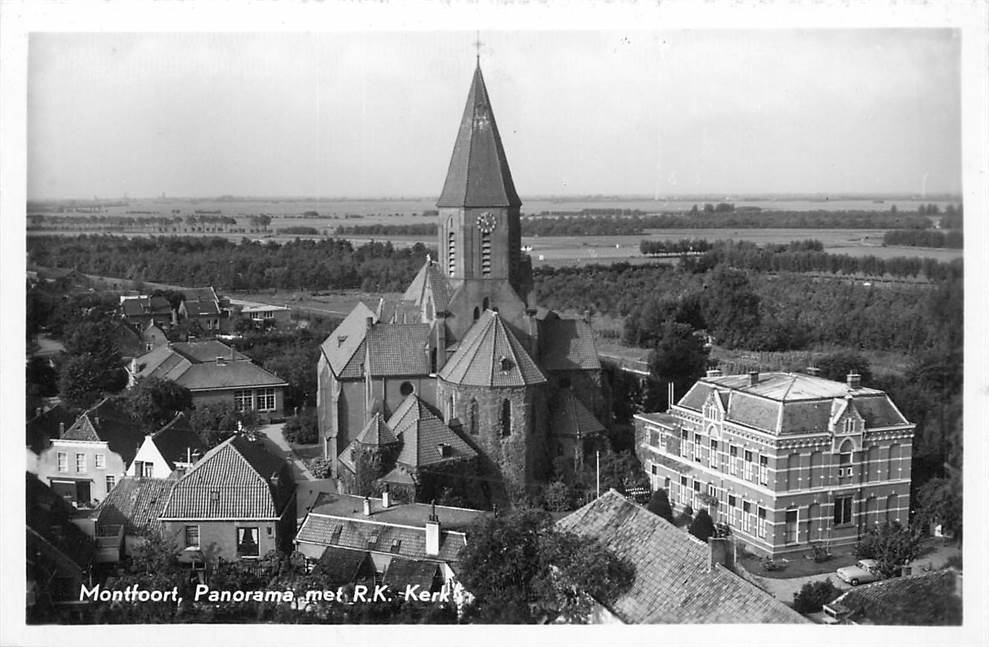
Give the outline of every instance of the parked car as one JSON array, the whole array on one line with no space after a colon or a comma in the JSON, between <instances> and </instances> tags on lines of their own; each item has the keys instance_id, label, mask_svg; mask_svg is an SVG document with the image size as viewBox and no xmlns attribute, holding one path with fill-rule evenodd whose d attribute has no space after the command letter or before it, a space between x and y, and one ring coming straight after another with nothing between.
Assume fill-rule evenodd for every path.
<instances>
[{"instance_id":1,"label":"parked car","mask_svg":"<svg viewBox=\"0 0 989 647\"><path fill-rule=\"evenodd\" d=\"M853 586L863 583L874 582L883 579L879 572L878 564L875 560L869 559L862 559L851 566L843 567L836 570L838 577Z\"/></svg>"}]
</instances>

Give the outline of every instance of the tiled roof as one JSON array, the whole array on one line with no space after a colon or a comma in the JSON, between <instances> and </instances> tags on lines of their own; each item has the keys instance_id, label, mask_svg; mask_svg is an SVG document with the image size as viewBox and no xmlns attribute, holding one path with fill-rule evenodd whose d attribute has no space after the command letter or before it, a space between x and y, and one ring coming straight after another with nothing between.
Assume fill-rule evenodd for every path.
<instances>
[{"instance_id":1,"label":"tiled roof","mask_svg":"<svg viewBox=\"0 0 989 647\"><path fill-rule=\"evenodd\" d=\"M193 391L225 389L287 386L285 381L252 362L247 356L233 350L219 342L210 341L206 342L191 342L158 347L134 361L135 377L140 378L151 376L170 380Z\"/></svg>"},{"instance_id":2,"label":"tiled roof","mask_svg":"<svg viewBox=\"0 0 989 647\"><path fill-rule=\"evenodd\" d=\"M486 310L468 331L457 350L440 371L439 377L448 382L464 385L493 387L530 385L546 382L546 378L515 336L506 326L497 312Z\"/></svg>"},{"instance_id":3,"label":"tiled roof","mask_svg":"<svg viewBox=\"0 0 989 647\"><path fill-rule=\"evenodd\" d=\"M544 320L540 324L539 340L540 344L540 364L546 370L592 370L601 368L591 328L585 321L578 319L553 318Z\"/></svg>"},{"instance_id":4,"label":"tiled roof","mask_svg":"<svg viewBox=\"0 0 989 647\"><path fill-rule=\"evenodd\" d=\"M168 464L174 470L176 462L186 462L189 457L190 453L202 452L205 448L198 434L194 431L183 413L178 413L175 418L164 427L152 435L152 441Z\"/></svg>"},{"instance_id":5,"label":"tiled roof","mask_svg":"<svg viewBox=\"0 0 989 647\"><path fill-rule=\"evenodd\" d=\"M367 325L366 321L368 317L376 321L376 314L366 305L361 301L354 308L324 341L321 345L321 349L329 364L332 371L338 378L343 377L344 369L353 364L348 377L360 377L359 371L353 375L360 363L364 362L364 351L362 346L365 336Z\"/></svg>"},{"instance_id":6,"label":"tiled roof","mask_svg":"<svg viewBox=\"0 0 989 647\"><path fill-rule=\"evenodd\" d=\"M351 550L334 546L329 546L324 550L313 571L313 575L322 576L331 587L343 586L374 576L374 566L369 553L365 551Z\"/></svg>"},{"instance_id":7,"label":"tiled roof","mask_svg":"<svg viewBox=\"0 0 989 647\"><path fill-rule=\"evenodd\" d=\"M162 296L142 296L127 298L122 298L120 306L124 315L132 317L137 316L160 316L171 315L172 308L168 300Z\"/></svg>"},{"instance_id":8,"label":"tiled roof","mask_svg":"<svg viewBox=\"0 0 989 647\"><path fill-rule=\"evenodd\" d=\"M448 531L441 528L439 554L431 557L426 554L425 527L412 527L388 524L361 519L330 517L312 512L305 519L296 536L296 541L325 546L334 546L356 550L394 554L411 559L455 562L467 540L462 532Z\"/></svg>"},{"instance_id":9,"label":"tiled roof","mask_svg":"<svg viewBox=\"0 0 989 647\"><path fill-rule=\"evenodd\" d=\"M406 397L388 420L388 426L392 429L396 436L400 436L409 426L419 420L437 416L418 396L413 393Z\"/></svg>"},{"instance_id":10,"label":"tiled roof","mask_svg":"<svg viewBox=\"0 0 989 647\"><path fill-rule=\"evenodd\" d=\"M419 271L403 295L401 300L415 303L419 307L429 299L433 301L435 312L445 312L449 305L452 289L445 275L435 261L428 260Z\"/></svg>"},{"instance_id":11,"label":"tiled roof","mask_svg":"<svg viewBox=\"0 0 989 647\"><path fill-rule=\"evenodd\" d=\"M724 403L727 396L727 411L726 420L768 432L781 434L826 432L833 416L849 403L864 418L867 429L909 424L884 392L869 388L850 389L845 383L802 374L778 373L759 374L757 384L751 385L749 375L740 375L701 378L678 402L678 406L701 412L711 390L717 390Z\"/></svg>"},{"instance_id":12,"label":"tiled roof","mask_svg":"<svg viewBox=\"0 0 989 647\"><path fill-rule=\"evenodd\" d=\"M587 408L574 394L571 389L561 389L557 394L550 412L551 426L551 434L558 436L573 436L583 438L605 431L605 428Z\"/></svg>"},{"instance_id":13,"label":"tiled roof","mask_svg":"<svg viewBox=\"0 0 989 647\"><path fill-rule=\"evenodd\" d=\"M292 495L294 488L291 472L285 462L265 450L259 443L251 442L239 435L231 438L211 450L186 474L180 478L172 492L162 516L166 518L185 519L268 519L277 518Z\"/></svg>"},{"instance_id":14,"label":"tiled roof","mask_svg":"<svg viewBox=\"0 0 989 647\"><path fill-rule=\"evenodd\" d=\"M430 360L428 348L431 326L427 324L376 324L367 331L366 339L369 370L372 376L409 376L426 375L430 373Z\"/></svg>"},{"instance_id":15,"label":"tiled roof","mask_svg":"<svg viewBox=\"0 0 989 647\"><path fill-rule=\"evenodd\" d=\"M356 473L356 467L352 458L354 449L356 445L356 441L351 441L343 451L338 456L338 461L342 466L347 468L352 473Z\"/></svg>"},{"instance_id":16,"label":"tiled roof","mask_svg":"<svg viewBox=\"0 0 989 647\"><path fill-rule=\"evenodd\" d=\"M460 125L442 193L437 203L437 207L519 207L521 203L515 188L479 65L475 71Z\"/></svg>"},{"instance_id":17,"label":"tiled roof","mask_svg":"<svg viewBox=\"0 0 989 647\"><path fill-rule=\"evenodd\" d=\"M106 441L110 450L120 455L126 465L130 464L144 440L145 435L140 429L139 425L111 398L106 398L95 406L83 412L61 437L65 440L92 441Z\"/></svg>"},{"instance_id":18,"label":"tiled roof","mask_svg":"<svg viewBox=\"0 0 989 647\"><path fill-rule=\"evenodd\" d=\"M139 534L149 531L158 532L162 529L159 520L169 496L178 480L172 479L159 479L123 477L96 509L97 523L104 526L117 524L124 525L126 534Z\"/></svg>"},{"instance_id":19,"label":"tiled roof","mask_svg":"<svg viewBox=\"0 0 989 647\"><path fill-rule=\"evenodd\" d=\"M366 445L383 445L396 444L398 440L395 435L384 420L380 413L375 413L372 418L357 437L356 442Z\"/></svg>"},{"instance_id":20,"label":"tiled roof","mask_svg":"<svg viewBox=\"0 0 989 647\"><path fill-rule=\"evenodd\" d=\"M438 418L431 416L416 421L404 428L401 436L402 446L397 462L414 469L450 460L476 457L477 453L457 434ZM446 456L441 454L440 444L446 445Z\"/></svg>"},{"instance_id":21,"label":"tiled roof","mask_svg":"<svg viewBox=\"0 0 989 647\"><path fill-rule=\"evenodd\" d=\"M834 602L843 605L852 611L851 620L860 624L866 621L876 624L892 625L941 624L962 624L962 600L959 593L960 585L958 573L951 568L932 572L893 578L854 588L846 592ZM936 600L940 617L934 617L922 623L918 620L918 615L928 615L933 605L930 600Z\"/></svg>"},{"instance_id":22,"label":"tiled roof","mask_svg":"<svg viewBox=\"0 0 989 647\"><path fill-rule=\"evenodd\" d=\"M187 316L193 317L200 316L220 315L219 300L213 288L209 287L207 288L187 288L183 290L183 303Z\"/></svg>"},{"instance_id":23,"label":"tiled roof","mask_svg":"<svg viewBox=\"0 0 989 647\"><path fill-rule=\"evenodd\" d=\"M391 560L383 577L383 582L393 589L404 590L406 586L419 586L421 590L429 591L439 574L439 565L434 562L422 562L398 557Z\"/></svg>"},{"instance_id":24,"label":"tiled roof","mask_svg":"<svg viewBox=\"0 0 989 647\"><path fill-rule=\"evenodd\" d=\"M628 501L614 490L609 492L557 522L560 529L596 539L619 556L629 559L637 568L632 588L607 608L626 623L807 623L802 616L764 591L720 566L710 567L710 548L703 542L656 515Z\"/></svg>"}]
</instances>

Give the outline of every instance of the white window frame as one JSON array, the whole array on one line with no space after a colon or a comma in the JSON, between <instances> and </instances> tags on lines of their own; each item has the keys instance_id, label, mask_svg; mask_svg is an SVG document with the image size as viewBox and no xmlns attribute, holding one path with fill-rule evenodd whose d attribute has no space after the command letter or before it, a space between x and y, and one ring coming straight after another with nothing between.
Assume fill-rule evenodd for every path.
<instances>
[{"instance_id":1,"label":"white window frame","mask_svg":"<svg viewBox=\"0 0 989 647\"><path fill-rule=\"evenodd\" d=\"M184 541L187 548L200 548L201 544L200 525L186 525L184 528ZM193 544L189 543L189 530L195 528L195 536L196 542Z\"/></svg>"},{"instance_id":2,"label":"white window frame","mask_svg":"<svg viewBox=\"0 0 989 647\"><path fill-rule=\"evenodd\" d=\"M75 455L75 464L77 473L87 473L87 467L86 454L77 452Z\"/></svg>"},{"instance_id":3,"label":"white window frame","mask_svg":"<svg viewBox=\"0 0 989 647\"><path fill-rule=\"evenodd\" d=\"M768 472L768 456L760 455L759 472L759 483L762 485L769 485Z\"/></svg>"},{"instance_id":4,"label":"white window frame","mask_svg":"<svg viewBox=\"0 0 989 647\"><path fill-rule=\"evenodd\" d=\"M57 471L61 473L68 473L68 452L57 452Z\"/></svg>"},{"instance_id":5,"label":"white window frame","mask_svg":"<svg viewBox=\"0 0 989 647\"><path fill-rule=\"evenodd\" d=\"M767 534L767 511L764 507L760 506L757 509L758 536L761 538L766 538Z\"/></svg>"},{"instance_id":6,"label":"white window frame","mask_svg":"<svg viewBox=\"0 0 989 647\"><path fill-rule=\"evenodd\" d=\"M95 469L100 470L105 469L106 465L105 454L99 453L95 455Z\"/></svg>"},{"instance_id":7,"label":"white window frame","mask_svg":"<svg viewBox=\"0 0 989 647\"><path fill-rule=\"evenodd\" d=\"M252 389L240 389L234 391L234 403L236 411L248 411L254 409L254 393Z\"/></svg>"},{"instance_id":8,"label":"white window frame","mask_svg":"<svg viewBox=\"0 0 989 647\"><path fill-rule=\"evenodd\" d=\"M266 412L275 411L277 407L276 391L274 387L264 388L256 389L254 396L256 406L258 411L262 411Z\"/></svg>"},{"instance_id":9,"label":"white window frame","mask_svg":"<svg viewBox=\"0 0 989 647\"><path fill-rule=\"evenodd\" d=\"M116 479L115 475L109 474L105 476L106 493L109 494L116 484Z\"/></svg>"},{"instance_id":10,"label":"white window frame","mask_svg":"<svg viewBox=\"0 0 989 647\"><path fill-rule=\"evenodd\" d=\"M744 462L744 478L749 481L754 481L754 462L752 461L753 453L751 450L743 450Z\"/></svg>"}]
</instances>

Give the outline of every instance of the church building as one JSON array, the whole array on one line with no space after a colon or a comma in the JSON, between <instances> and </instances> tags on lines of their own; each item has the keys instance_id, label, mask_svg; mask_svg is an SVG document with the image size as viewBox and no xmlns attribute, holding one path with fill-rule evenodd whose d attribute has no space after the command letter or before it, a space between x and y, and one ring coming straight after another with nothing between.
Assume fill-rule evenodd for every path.
<instances>
[{"instance_id":1,"label":"church building","mask_svg":"<svg viewBox=\"0 0 989 647\"><path fill-rule=\"evenodd\" d=\"M608 411L601 370L589 323L538 307L531 301L531 262L521 251L521 207L479 64L473 77L442 192L438 201L438 259L428 258L400 299L372 305L359 304L322 344L318 368L319 433L325 458L333 461L333 473L346 488L362 490L393 487L398 477L420 498L426 495L421 486L428 472L447 470L458 463L478 479L518 487L544 482L551 473L554 458L561 456L580 461L585 448L603 433ZM354 461L355 451L365 458Z\"/></svg>"}]
</instances>

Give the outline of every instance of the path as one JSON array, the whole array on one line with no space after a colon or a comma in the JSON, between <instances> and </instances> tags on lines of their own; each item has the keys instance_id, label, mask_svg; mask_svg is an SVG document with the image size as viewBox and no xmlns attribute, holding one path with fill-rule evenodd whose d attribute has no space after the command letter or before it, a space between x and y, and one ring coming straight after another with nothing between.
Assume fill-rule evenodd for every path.
<instances>
[{"instance_id":1,"label":"path","mask_svg":"<svg viewBox=\"0 0 989 647\"><path fill-rule=\"evenodd\" d=\"M292 451L291 447L282 434L283 423L263 425L259 430L266 448L274 454L282 458L290 464L295 481L310 480L315 480L314 476L308 469L302 460Z\"/></svg>"}]
</instances>

